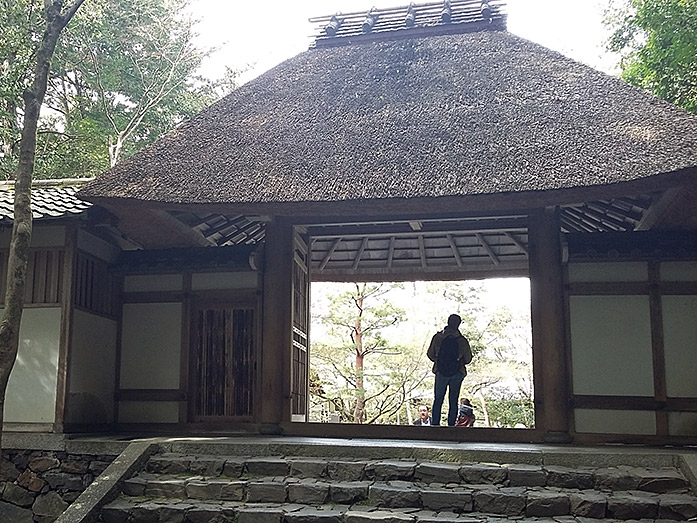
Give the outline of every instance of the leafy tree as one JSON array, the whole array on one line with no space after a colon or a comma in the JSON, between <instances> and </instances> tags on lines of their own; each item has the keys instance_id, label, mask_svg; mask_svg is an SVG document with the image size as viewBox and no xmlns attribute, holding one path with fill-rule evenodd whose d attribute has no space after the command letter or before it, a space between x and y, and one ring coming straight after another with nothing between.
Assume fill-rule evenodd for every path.
<instances>
[{"instance_id":1,"label":"leafy tree","mask_svg":"<svg viewBox=\"0 0 697 523\"><path fill-rule=\"evenodd\" d=\"M41 153L35 169L38 177L93 176L152 142L186 118L199 111L219 96L221 85L196 76L195 72L209 51L200 49L193 43L195 22L187 13L190 0L92 0L81 9L57 48L45 99L46 111L40 123L38 149ZM14 145L22 117L17 100L26 81L25 61L0 48L5 63L12 64L12 79L0 80L0 95L7 110L1 114L7 130L2 137L4 158L0 158L0 167L7 178L16 165L17 158ZM22 30L12 31L21 57L30 52L37 21L27 1L9 2L17 8L2 21L5 27L17 21Z\"/></svg>"},{"instance_id":2,"label":"leafy tree","mask_svg":"<svg viewBox=\"0 0 697 523\"><path fill-rule=\"evenodd\" d=\"M21 132L19 161L16 174L13 228L8 259L7 280L4 308L0 325L0 451L2 447L2 432L5 395L9 378L17 356L19 341L19 332L24 302L29 252L32 230L32 216L30 196L36 150L37 132L40 113L46 92L50 67L57 43L62 32L85 0L75 0L65 5L63 0L45 0L41 14L44 24L43 34L36 47L36 52L26 65L33 63L32 73L27 77L29 83L22 93L24 107Z\"/></svg>"},{"instance_id":3,"label":"leafy tree","mask_svg":"<svg viewBox=\"0 0 697 523\"><path fill-rule=\"evenodd\" d=\"M697 113L697 0L617 0L607 14L606 21L614 30L608 44L609 49L622 54L622 76L625 80L693 113Z\"/></svg>"},{"instance_id":4,"label":"leafy tree","mask_svg":"<svg viewBox=\"0 0 697 523\"><path fill-rule=\"evenodd\" d=\"M329 330L329 334L339 343L335 345L313 344L312 352L319 374L326 376L323 380L325 394L319 397L330 402L343 421L352 421L356 423L370 423L396 412L403 402L408 387L397 378L405 373L399 366L386 375L382 369L377 373L371 373L366 367L366 356L383 362L397 358L401 351L400 347L389 343L383 335L385 329L399 324L403 318L403 311L384 298L391 287L384 284L351 283L349 290L331 296L326 313L319 319ZM374 404L368 409L368 403Z\"/></svg>"}]
</instances>

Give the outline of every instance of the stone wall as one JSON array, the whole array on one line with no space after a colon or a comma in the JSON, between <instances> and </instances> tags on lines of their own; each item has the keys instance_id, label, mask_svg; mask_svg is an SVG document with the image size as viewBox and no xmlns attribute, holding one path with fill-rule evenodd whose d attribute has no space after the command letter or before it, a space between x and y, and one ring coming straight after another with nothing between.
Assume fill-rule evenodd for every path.
<instances>
[{"instance_id":1,"label":"stone wall","mask_svg":"<svg viewBox=\"0 0 697 523\"><path fill-rule=\"evenodd\" d=\"M0 469L0 522L27 523L52 523L116 457L115 455L98 455L76 454L59 451L8 450L3 453Z\"/></svg>"}]
</instances>

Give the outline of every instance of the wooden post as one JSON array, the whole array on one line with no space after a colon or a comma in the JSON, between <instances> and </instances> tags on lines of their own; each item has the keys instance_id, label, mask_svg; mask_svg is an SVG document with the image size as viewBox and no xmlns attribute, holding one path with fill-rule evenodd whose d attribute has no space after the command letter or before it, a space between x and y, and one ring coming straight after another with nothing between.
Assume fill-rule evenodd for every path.
<instances>
[{"instance_id":1,"label":"wooden post","mask_svg":"<svg viewBox=\"0 0 697 523\"><path fill-rule=\"evenodd\" d=\"M260 432L266 434L277 434L281 432L280 421L290 421L290 393L285 387L287 383L285 375L289 370L289 359L291 338L293 238L291 225L285 220L275 218L266 224L265 237L261 358L261 399Z\"/></svg>"},{"instance_id":2,"label":"wooden post","mask_svg":"<svg viewBox=\"0 0 697 523\"><path fill-rule=\"evenodd\" d=\"M565 330L565 323L559 213L556 208L529 214L529 262L531 297L531 311L533 354L533 366L535 370L535 392L536 418L540 429L544 431L543 440L551 442L570 442L569 426L569 412L568 367L566 363Z\"/></svg>"}]
</instances>

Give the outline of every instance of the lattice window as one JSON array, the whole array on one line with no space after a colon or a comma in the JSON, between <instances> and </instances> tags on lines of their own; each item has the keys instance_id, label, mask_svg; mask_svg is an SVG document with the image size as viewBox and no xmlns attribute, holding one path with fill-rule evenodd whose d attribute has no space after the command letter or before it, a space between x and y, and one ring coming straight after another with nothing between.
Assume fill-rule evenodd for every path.
<instances>
[{"instance_id":1,"label":"lattice window","mask_svg":"<svg viewBox=\"0 0 697 523\"><path fill-rule=\"evenodd\" d=\"M75 274L75 293L74 300L75 306L90 312L112 316L117 316L118 289L116 276L109 271L107 263L82 253L78 253Z\"/></svg>"}]
</instances>

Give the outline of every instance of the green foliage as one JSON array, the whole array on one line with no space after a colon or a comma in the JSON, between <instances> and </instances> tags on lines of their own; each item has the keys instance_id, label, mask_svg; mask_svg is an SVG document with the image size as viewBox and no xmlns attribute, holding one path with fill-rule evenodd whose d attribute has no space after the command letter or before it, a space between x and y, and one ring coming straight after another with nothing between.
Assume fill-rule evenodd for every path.
<instances>
[{"instance_id":1,"label":"green foliage","mask_svg":"<svg viewBox=\"0 0 697 523\"><path fill-rule=\"evenodd\" d=\"M188 14L189 0L92 0L84 4L62 36L54 58L38 137L36 178L93 176L144 147L216 99L222 90L232 90L235 78L230 74L219 84L197 77L196 72L202 61L211 51L198 48L194 43L195 23ZM0 41L0 148L0 175L9 178L13 175L17 160L16 149L22 119L21 96L29 72L27 68L41 33L41 15L35 11L43 3L24 0L5 0L0 2L0 21L3 37Z\"/></svg>"},{"instance_id":2,"label":"green foliage","mask_svg":"<svg viewBox=\"0 0 697 523\"><path fill-rule=\"evenodd\" d=\"M529 396L519 393L511 395L510 391L503 389L494 389L486 399L486 406L488 413L491 426L500 427L524 427L529 428L534 427L534 408L532 400Z\"/></svg>"},{"instance_id":3,"label":"green foliage","mask_svg":"<svg viewBox=\"0 0 697 523\"><path fill-rule=\"evenodd\" d=\"M693 113L697 113L697 0L622 0L621 5L610 10L606 21L614 30L608 45L610 50L622 53L622 76L625 80Z\"/></svg>"}]
</instances>

